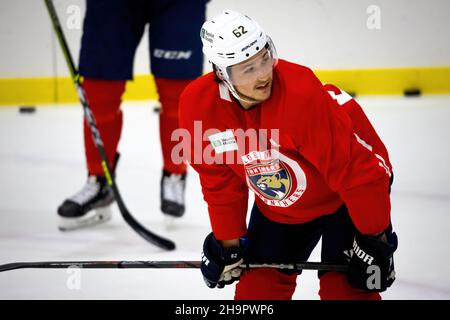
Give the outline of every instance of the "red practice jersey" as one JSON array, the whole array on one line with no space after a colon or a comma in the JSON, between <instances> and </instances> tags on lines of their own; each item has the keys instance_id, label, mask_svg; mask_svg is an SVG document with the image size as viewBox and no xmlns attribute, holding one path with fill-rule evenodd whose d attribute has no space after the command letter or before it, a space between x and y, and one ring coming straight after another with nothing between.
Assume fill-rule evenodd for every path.
<instances>
[{"instance_id":1,"label":"red practice jersey","mask_svg":"<svg viewBox=\"0 0 450 320\"><path fill-rule=\"evenodd\" d=\"M345 203L354 224L362 234L376 234L386 229L390 221L389 179L392 169L386 149L359 105L349 95L332 85L323 85L309 68L285 61L280 59L274 71L271 97L266 101L248 110L243 109L230 94L224 83L215 83L213 73L206 74L191 83L182 94L180 101L180 127L187 130L191 136L183 140L189 151L184 155L199 174L204 198L207 203L212 229L217 239L224 240L237 238L245 234L248 196L248 188L254 192L256 204L262 213L271 220L288 224L304 223L333 212Z\"/></svg>"}]
</instances>

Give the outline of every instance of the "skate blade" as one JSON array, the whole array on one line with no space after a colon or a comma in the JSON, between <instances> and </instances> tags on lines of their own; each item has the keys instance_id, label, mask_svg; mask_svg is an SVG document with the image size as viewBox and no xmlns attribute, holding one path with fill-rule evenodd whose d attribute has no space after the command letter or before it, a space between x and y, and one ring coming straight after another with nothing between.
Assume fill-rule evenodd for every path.
<instances>
[{"instance_id":1,"label":"skate blade","mask_svg":"<svg viewBox=\"0 0 450 320\"><path fill-rule=\"evenodd\" d=\"M70 218L60 217L58 228L62 231L68 231L75 230L92 226L107 222L111 219L111 206L103 207L91 210L82 217L76 218Z\"/></svg>"}]
</instances>

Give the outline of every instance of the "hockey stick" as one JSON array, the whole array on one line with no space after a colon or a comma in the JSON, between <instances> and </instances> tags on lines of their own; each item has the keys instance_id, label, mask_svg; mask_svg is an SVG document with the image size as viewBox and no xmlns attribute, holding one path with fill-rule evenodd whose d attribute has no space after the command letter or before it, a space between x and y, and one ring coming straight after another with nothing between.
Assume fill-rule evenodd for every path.
<instances>
[{"instance_id":1,"label":"hockey stick","mask_svg":"<svg viewBox=\"0 0 450 320\"><path fill-rule=\"evenodd\" d=\"M62 29L54 6L52 0L44 0L49 13L52 23L54 29L62 49L66 61L69 68L72 79L74 83L81 103L83 107L85 118L91 130L92 137L102 159L102 166L108 184L112 189L114 197L117 202L121 214L127 223L140 235L146 240L163 249L170 250L175 249L175 243L152 232L145 228L137 221L133 217L125 205L121 196L119 190L111 173L111 171L104 148L103 142L97 128L95 120L87 100L86 95L81 83L80 75L75 66Z\"/></svg>"},{"instance_id":2,"label":"hockey stick","mask_svg":"<svg viewBox=\"0 0 450 320\"><path fill-rule=\"evenodd\" d=\"M195 269L200 268L201 261L54 261L52 262L18 262L0 265L0 272L19 269L30 268L37 268L60 269L70 268L97 269L175 269L184 268ZM344 272L348 271L348 266L346 265L329 264L317 262L301 262L297 263L287 263L283 264L273 263L243 263L240 267L244 269L261 268L272 268L288 270L314 270L327 271Z\"/></svg>"}]
</instances>

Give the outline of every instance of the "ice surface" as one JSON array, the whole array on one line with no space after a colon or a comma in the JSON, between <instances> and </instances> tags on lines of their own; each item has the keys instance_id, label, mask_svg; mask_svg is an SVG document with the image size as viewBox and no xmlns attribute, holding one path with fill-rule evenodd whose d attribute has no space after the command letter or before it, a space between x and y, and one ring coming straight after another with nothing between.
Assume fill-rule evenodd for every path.
<instances>
[{"instance_id":1,"label":"ice surface","mask_svg":"<svg viewBox=\"0 0 450 320\"><path fill-rule=\"evenodd\" d=\"M134 216L153 231L173 239L177 244L177 251L165 252L142 240L123 220L116 206L113 207L113 219L105 225L66 233L58 231L56 209L62 200L79 189L85 182L84 148L82 138L82 109L77 105L41 106L34 114L20 114L17 107L0 107L0 263L20 261L69 260L199 260L202 242L210 227L197 176L194 171L190 170L187 183L187 211L184 217L176 221L172 228L167 229L159 209L159 181L162 162L158 137L158 118L149 102L128 102L123 105L124 125L120 149L122 155L117 174L117 181L125 202ZM450 261L450 153L449 149L450 127L450 96L435 96L418 98L388 97L366 97L359 100L389 149L394 167L395 179L392 195L392 211L393 223L399 237L399 248L395 257L397 280L392 288L382 295L386 299L450 299L450 279L447 275ZM200 272L194 269L160 270L82 270L80 274L73 270L26 269L0 273L0 299L232 299L234 286L211 290L204 285ZM298 286L293 299L318 299L318 281L315 271L305 271L298 279ZM313 253L311 261L319 261L319 246Z\"/></svg>"}]
</instances>

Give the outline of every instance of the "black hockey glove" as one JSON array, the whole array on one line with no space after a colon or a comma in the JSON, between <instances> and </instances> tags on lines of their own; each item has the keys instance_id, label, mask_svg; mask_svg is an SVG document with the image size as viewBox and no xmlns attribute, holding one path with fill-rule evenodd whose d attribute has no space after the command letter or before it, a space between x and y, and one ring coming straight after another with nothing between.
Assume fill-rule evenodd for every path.
<instances>
[{"instance_id":1,"label":"black hockey glove","mask_svg":"<svg viewBox=\"0 0 450 320\"><path fill-rule=\"evenodd\" d=\"M217 287L222 288L226 285L233 283L235 281L239 280L242 270L239 265L243 263L241 248L237 247L224 248L216 239L211 232L204 240L201 264L201 270L205 282L208 287L213 288Z\"/></svg>"},{"instance_id":2,"label":"black hockey glove","mask_svg":"<svg viewBox=\"0 0 450 320\"><path fill-rule=\"evenodd\" d=\"M384 291L391 286L395 279L393 255L397 248L398 242L396 234L391 232L390 227L389 230L376 237L369 236L365 236L359 233L355 236L353 246L351 257L349 263L349 268L348 277L349 281L354 287L370 291L380 292Z\"/></svg>"}]
</instances>

